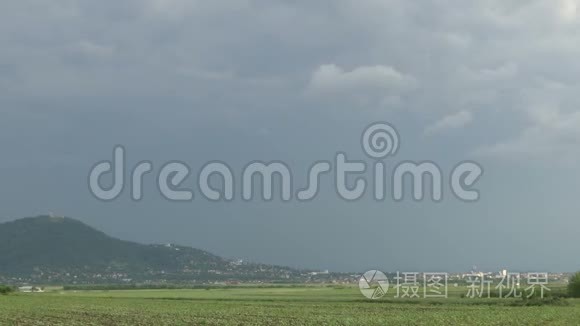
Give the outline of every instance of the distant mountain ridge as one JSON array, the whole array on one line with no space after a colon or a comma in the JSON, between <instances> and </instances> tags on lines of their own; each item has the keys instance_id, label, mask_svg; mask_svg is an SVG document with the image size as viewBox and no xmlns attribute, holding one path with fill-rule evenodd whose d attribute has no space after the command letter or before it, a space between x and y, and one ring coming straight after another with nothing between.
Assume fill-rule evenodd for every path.
<instances>
[{"instance_id":1,"label":"distant mountain ridge","mask_svg":"<svg viewBox=\"0 0 580 326\"><path fill-rule=\"evenodd\" d=\"M16 280L52 283L81 283L164 282L200 282L220 280L239 280L243 281L262 280L290 280L299 278L303 275L300 271L286 267L230 261L202 250L177 245L146 245L113 238L75 219L63 217L38 216L40 217L26 218L0 224L0 280Z\"/></svg>"}]
</instances>

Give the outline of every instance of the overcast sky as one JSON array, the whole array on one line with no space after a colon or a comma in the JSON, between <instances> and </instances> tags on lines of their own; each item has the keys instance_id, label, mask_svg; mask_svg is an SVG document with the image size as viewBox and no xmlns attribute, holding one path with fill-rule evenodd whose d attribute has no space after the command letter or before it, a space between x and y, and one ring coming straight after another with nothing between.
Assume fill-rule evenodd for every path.
<instances>
[{"instance_id":1,"label":"overcast sky","mask_svg":"<svg viewBox=\"0 0 580 326\"><path fill-rule=\"evenodd\" d=\"M76 218L117 237L147 243L177 243L205 249L225 257L302 267L361 272L375 267L387 271L464 271L474 266L490 270L571 271L580 269L577 252L580 202L578 197L580 146L580 0L423 0L385 0L287 1L269 0L175 0L55 1L9 0L0 4L0 221L52 212ZM227 161L238 174L250 160L283 160L293 167L296 185L306 185L306 171L317 160L331 160L339 150L355 160L366 159L359 143L364 127L375 121L388 121L398 128L402 142L398 155L386 161L388 168L404 160L435 160L446 173L461 160L477 160L486 171L477 185L482 197L478 203L462 203L447 192L442 203L362 199L353 203L339 200L329 184L313 202L253 202L212 203L197 196L192 203L174 203L163 200L155 188L154 176L146 177L144 199L133 203L127 190L117 201L105 203L93 198L87 188L88 171L97 162L110 159L115 144L125 145L129 166L146 159L152 161L156 170L170 160L186 161L196 172L206 161ZM195 175L185 183L195 189Z\"/></svg>"}]
</instances>

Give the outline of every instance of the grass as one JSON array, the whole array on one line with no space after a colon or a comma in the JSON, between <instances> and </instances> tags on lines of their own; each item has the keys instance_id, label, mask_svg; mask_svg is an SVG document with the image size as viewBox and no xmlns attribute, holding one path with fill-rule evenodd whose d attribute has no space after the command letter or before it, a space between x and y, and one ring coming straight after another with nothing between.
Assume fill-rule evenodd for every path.
<instances>
[{"instance_id":1,"label":"grass","mask_svg":"<svg viewBox=\"0 0 580 326\"><path fill-rule=\"evenodd\" d=\"M461 299L453 294L451 299L413 300L400 300L391 298L377 301L367 301L360 294L357 288L308 287L288 288L248 288L197 290L132 290L110 291L65 291L54 289L46 293L0 295L0 325L311 325L388 325L393 324L416 325L576 325L580 324L580 301L567 299L562 303L537 306L519 305L520 299Z\"/></svg>"}]
</instances>

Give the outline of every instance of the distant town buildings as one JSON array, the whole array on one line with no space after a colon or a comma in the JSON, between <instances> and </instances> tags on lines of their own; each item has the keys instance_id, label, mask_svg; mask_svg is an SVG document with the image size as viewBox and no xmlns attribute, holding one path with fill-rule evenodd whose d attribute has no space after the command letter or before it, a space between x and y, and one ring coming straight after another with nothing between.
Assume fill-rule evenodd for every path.
<instances>
[{"instance_id":1,"label":"distant town buildings","mask_svg":"<svg viewBox=\"0 0 580 326\"><path fill-rule=\"evenodd\" d=\"M18 288L20 292L27 293L40 293L45 291L42 288L33 286L22 286Z\"/></svg>"}]
</instances>

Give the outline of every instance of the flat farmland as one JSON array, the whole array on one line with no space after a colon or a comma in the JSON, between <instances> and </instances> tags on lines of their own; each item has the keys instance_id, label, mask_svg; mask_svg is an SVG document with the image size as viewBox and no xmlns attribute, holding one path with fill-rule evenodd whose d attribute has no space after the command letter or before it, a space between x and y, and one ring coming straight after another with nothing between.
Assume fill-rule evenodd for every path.
<instances>
[{"instance_id":1,"label":"flat farmland","mask_svg":"<svg viewBox=\"0 0 580 326\"><path fill-rule=\"evenodd\" d=\"M56 289L41 293L0 296L0 325L363 325L458 325L580 325L580 301L572 299L563 299L553 303L523 303L521 299L467 299L453 296L449 299L409 300L386 298L375 301L369 301L363 298L356 287L290 287L286 288L249 288L178 290L63 291Z\"/></svg>"}]
</instances>

